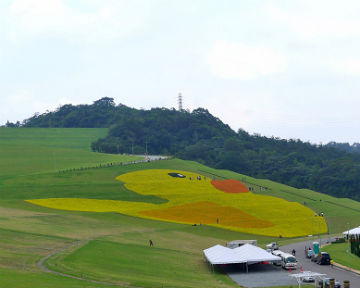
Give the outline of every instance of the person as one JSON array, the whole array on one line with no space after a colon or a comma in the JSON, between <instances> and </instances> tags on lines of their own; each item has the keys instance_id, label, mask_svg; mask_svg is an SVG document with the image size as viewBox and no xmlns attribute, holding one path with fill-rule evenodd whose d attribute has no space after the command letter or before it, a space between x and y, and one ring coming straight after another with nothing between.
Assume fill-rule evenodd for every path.
<instances>
[{"instance_id":1,"label":"person","mask_svg":"<svg viewBox=\"0 0 360 288\"><path fill-rule=\"evenodd\" d=\"M153 241L151 240L149 240L149 243L150 247L153 246Z\"/></svg>"},{"instance_id":2,"label":"person","mask_svg":"<svg viewBox=\"0 0 360 288\"><path fill-rule=\"evenodd\" d=\"M332 258L330 261L331 268L333 268L334 260Z\"/></svg>"},{"instance_id":3,"label":"person","mask_svg":"<svg viewBox=\"0 0 360 288\"><path fill-rule=\"evenodd\" d=\"M219 218L216 219L217 224L219 224Z\"/></svg>"},{"instance_id":4,"label":"person","mask_svg":"<svg viewBox=\"0 0 360 288\"><path fill-rule=\"evenodd\" d=\"M294 248L292 251L292 255L295 256L296 254L296 250Z\"/></svg>"}]
</instances>

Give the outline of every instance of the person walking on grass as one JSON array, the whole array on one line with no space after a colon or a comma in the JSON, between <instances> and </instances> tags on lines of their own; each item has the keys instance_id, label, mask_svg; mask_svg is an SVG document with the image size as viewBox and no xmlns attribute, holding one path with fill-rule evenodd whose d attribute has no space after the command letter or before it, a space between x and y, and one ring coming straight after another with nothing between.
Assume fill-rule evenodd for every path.
<instances>
[{"instance_id":1,"label":"person walking on grass","mask_svg":"<svg viewBox=\"0 0 360 288\"><path fill-rule=\"evenodd\" d=\"M153 245L153 241L151 240L149 240L149 246L152 247Z\"/></svg>"}]
</instances>

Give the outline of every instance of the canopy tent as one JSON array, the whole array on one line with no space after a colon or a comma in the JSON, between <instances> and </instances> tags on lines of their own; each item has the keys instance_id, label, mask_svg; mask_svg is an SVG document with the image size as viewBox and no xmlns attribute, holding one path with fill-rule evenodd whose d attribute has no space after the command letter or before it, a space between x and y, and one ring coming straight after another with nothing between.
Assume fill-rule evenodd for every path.
<instances>
[{"instance_id":1,"label":"canopy tent","mask_svg":"<svg viewBox=\"0 0 360 288\"><path fill-rule=\"evenodd\" d=\"M244 245L237 248L233 249L236 253L243 261L249 263L247 264L252 264L260 262L275 261L280 261L281 259L280 257L273 255L265 250L259 247L249 244L244 244Z\"/></svg>"},{"instance_id":2,"label":"canopy tent","mask_svg":"<svg viewBox=\"0 0 360 288\"><path fill-rule=\"evenodd\" d=\"M232 264L245 263L247 268L248 265L260 262L277 261L281 261L281 257L275 256L261 248L250 244L246 244L237 248L233 249L228 248L221 245L216 245L207 249L203 250L206 259L211 265L226 264Z\"/></svg>"},{"instance_id":3,"label":"canopy tent","mask_svg":"<svg viewBox=\"0 0 360 288\"><path fill-rule=\"evenodd\" d=\"M205 257L209 263L213 265L224 264L230 264L243 263L243 260L239 258L237 254L236 253L235 254L233 249L228 248L221 245L216 245L207 249L203 250Z\"/></svg>"},{"instance_id":4,"label":"canopy tent","mask_svg":"<svg viewBox=\"0 0 360 288\"><path fill-rule=\"evenodd\" d=\"M360 226L355 228L354 228L347 231L344 231L343 234L346 235L360 235Z\"/></svg>"}]
</instances>

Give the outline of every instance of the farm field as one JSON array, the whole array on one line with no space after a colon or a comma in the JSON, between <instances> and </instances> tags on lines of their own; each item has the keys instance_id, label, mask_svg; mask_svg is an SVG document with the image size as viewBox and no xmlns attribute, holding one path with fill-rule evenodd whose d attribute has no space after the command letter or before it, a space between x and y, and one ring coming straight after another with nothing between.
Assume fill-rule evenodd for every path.
<instances>
[{"instance_id":1,"label":"farm field","mask_svg":"<svg viewBox=\"0 0 360 288\"><path fill-rule=\"evenodd\" d=\"M127 186L115 179L119 176L138 171L152 169L164 169L190 172L221 180L230 178L239 180L254 187L254 194L280 197L288 201L298 202L318 212L324 212L331 233L345 231L348 222L352 227L360 224L355 222L360 218L360 203L346 199L339 199L308 190L301 190L269 181L255 179L229 171L218 170L207 167L195 162L174 159L120 166L113 166L83 170L68 171L59 173L58 170L78 168L87 164L97 166L98 163L117 162L125 162L123 156L102 154L90 152L90 142L105 133L103 129L29 129L0 129L0 151L11 168L7 169L5 165L1 164L0 193L0 287L28 288L33 287L118 287L123 284L145 287L201 287L200 283L205 283L207 287L240 287L220 272L211 273L203 260L202 250L216 244L225 245L227 241L237 239L257 239L260 245L279 239L275 237L253 235L242 232L232 231L209 225L194 226L182 223L173 223L142 218L112 212L102 213L59 210L31 204L24 201L28 199L59 198L78 198L129 201L158 205L166 204L169 200L157 194L148 195L135 192ZM96 280L102 283L77 280L44 272L38 265L40 259L56 251L60 251L43 264L54 270L83 278ZM70 155L59 161L55 170L54 161L45 161L40 157L42 146L48 155ZM28 143L39 143L35 138L41 138L41 146L25 152ZM310 217L308 225L314 227L313 232L317 234L317 218ZM143 276L140 281L133 272L125 268L139 269ZM26 166L12 164L11 157ZM150 238L154 243L154 247L148 247ZM31 130L34 130L34 140L31 136ZM260 186L269 188L261 191ZM176 274L169 271L179 271Z\"/></svg>"}]
</instances>

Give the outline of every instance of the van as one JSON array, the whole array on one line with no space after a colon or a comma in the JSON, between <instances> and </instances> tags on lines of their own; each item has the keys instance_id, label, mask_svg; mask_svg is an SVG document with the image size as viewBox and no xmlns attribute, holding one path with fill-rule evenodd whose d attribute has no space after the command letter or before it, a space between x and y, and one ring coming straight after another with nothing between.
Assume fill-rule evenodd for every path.
<instances>
[{"instance_id":1,"label":"van","mask_svg":"<svg viewBox=\"0 0 360 288\"><path fill-rule=\"evenodd\" d=\"M278 250L279 248L278 244L276 242L272 242L272 243L266 245L266 248L269 249L274 250Z\"/></svg>"},{"instance_id":2,"label":"van","mask_svg":"<svg viewBox=\"0 0 360 288\"><path fill-rule=\"evenodd\" d=\"M331 261L331 259L330 255L326 252L321 252L319 255L316 263L320 265L330 265Z\"/></svg>"},{"instance_id":3,"label":"van","mask_svg":"<svg viewBox=\"0 0 360 288\"><path fill-rule=\"evenodd\" d=\"M280 265L285 269L296 269L297 265L297 261L295 257L291 254L287 253L284 252L279 250L276 250L272 252L272 254L281 258L281 261L277 264L275 263L273 264Z\"/></svg>"}]
</instances>

